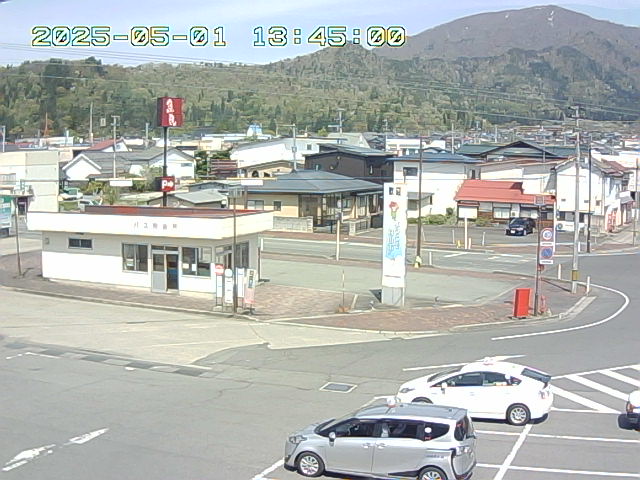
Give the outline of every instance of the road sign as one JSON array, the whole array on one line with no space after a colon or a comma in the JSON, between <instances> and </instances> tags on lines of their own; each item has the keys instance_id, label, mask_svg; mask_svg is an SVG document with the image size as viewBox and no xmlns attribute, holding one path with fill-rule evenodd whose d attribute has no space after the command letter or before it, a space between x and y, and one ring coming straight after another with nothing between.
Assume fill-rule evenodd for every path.
<instances>
[{"instance_id":1,"label":"road sign","mask_svg":"<svg viewBox=\"0 0 640 480\"><path fill-rule=\"evenodd\" d=\"M160 191L165 192L170 192L175 190L175 177L171 176L166 176L168 177L158 177L159 179L159 183Z\"/></svg>"},{"instance_id":2,"label":"road sign","mask_svg":"<svg viewBox=\"0 0 640 480\"><path fill-rule=\"evenodd\" d=\"M553 259L554 251L553 247L549 246L542 246L539 251L539 265L549 265L553 264Z\"/></svg>"},{"instance_id":3,"label":"road sign","mask_svg":"<svg viewBox=\"0 0 640 480\"><path fill-rule=\"evenodd\" d=\"M555 237L554 233L553 228L543 228L540 233L540 245L545 247L549 246L550 247L555 247Z\"/></svg>"}]
</instances>

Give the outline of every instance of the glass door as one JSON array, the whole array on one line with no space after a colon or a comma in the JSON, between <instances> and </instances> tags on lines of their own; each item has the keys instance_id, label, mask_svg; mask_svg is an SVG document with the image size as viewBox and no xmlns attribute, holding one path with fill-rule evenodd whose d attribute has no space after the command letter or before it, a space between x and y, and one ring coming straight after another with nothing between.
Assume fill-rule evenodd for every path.
<instances>
[{"instance_id":1,"label":"glass door","mask_svg":"<svg viewBox=\"0 0 640 480\"><path fill-rule=\"evenodd\" d=\"M165 252L160 253L154 252L152 254L152 269L151 288L152 292L165 293L167 290L167 277L168 279L166 264Z\"/></svg>"}]
</instances>

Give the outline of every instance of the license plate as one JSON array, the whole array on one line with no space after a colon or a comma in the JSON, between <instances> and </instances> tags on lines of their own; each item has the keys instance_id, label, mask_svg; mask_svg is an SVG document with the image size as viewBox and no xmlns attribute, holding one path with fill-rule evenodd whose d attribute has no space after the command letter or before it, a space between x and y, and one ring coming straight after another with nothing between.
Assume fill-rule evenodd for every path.
<instances>
[{"instance_id":1,"label":"license plate","mask_svg":"<svg viewBox=\"0 0 640 480\"><path fill-rule=\"evenodd\" d=\"M515 230L511 230L511 233L514 234L517 232Z\"/></svg>"}]
</instances>

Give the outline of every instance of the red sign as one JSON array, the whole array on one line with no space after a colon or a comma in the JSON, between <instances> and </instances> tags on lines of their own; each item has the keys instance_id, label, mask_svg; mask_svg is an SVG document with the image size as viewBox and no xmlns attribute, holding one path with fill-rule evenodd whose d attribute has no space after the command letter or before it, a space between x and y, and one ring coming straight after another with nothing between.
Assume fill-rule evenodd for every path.
<instances>
[{"instance_id":1,"label":"red sign","mask_svg":"<svg viewBox=\"0 0 640 480\"><path fill-rule=\"evenodd\" d=\"M160 177L160 191L164 192L168 192L176 190L175 189L175 177L171 176L167 176L169 177Z\"/></svg>"},{"instance_id":2,"label":"red sign","mask_svg":"<svg viewBox=\"0 0 640 480\"><path fill-rule=\"evenodd\" d=\"M223 275L225 270L224 265L222 264L215 264L215 268L214 269L215 275Z\"/></svg>"},{"instance_id":3,"label":"red sign","mask_svg":"<svg viewBox=\"0 0 640 480\"><path fill-rule=\"evenodd\" d=\"M161 97L157 99L157 125L163 127L179 127L183 125L183 111L182 113L183 98L169 97Z\"/></svg>"}]
</instances>

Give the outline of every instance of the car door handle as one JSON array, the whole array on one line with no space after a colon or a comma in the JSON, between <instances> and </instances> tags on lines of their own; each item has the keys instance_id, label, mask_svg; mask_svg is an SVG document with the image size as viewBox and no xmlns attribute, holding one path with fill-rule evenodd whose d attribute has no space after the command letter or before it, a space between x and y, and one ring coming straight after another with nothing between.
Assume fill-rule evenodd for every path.
<instances>
[{"instance_id":1,"label":"car door handle","mask_svg":"<svg viewBox=\"0 0 640 480\"><path fill-rule=\"evenodd\" d=\"M374 446L374 444L372 443L365 443L361 446L363 446L363 448L368 448Z\"/></svg>"},{"instance_id":2,"label":"car door handle","mask_svg":"<svg viewBox=\"0 0 640 480\"><path fill-rule=\"evenodd\" d=\"M381 449L385 448L386 444L384 443L379 443L375 446L377 446L377 448Z\"/></svg>"}]
</instances>

